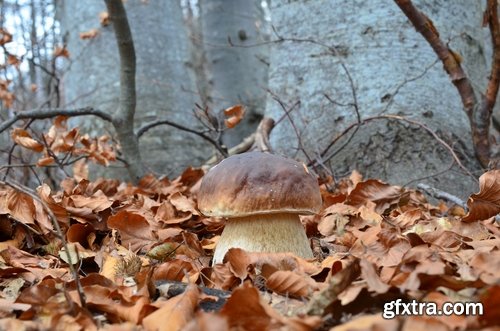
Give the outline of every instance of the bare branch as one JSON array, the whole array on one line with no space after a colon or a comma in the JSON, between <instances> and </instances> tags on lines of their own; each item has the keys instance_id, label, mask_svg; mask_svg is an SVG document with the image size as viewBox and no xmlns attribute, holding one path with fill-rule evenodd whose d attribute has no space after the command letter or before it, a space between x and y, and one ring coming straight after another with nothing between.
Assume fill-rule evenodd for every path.
<instances>
[{"instance_id":1,"label":"bare branch","mask_svg":"<svg viewBox=\"0 0 500 331\"><path fill-rule=\"evenodd\" d=\"M149 130L153 128L161 125L165 125L173 127L178 129L182 131L188 132L196 135L204 139L213 145L224 157L228 156L227 150L222 146L214 139L202 132L192 129L171 121L167 120L160 120L150 123L149 123L142 127L137 131L137 137L139 138Z\"/></svg>"},{"instance_id":2,"label":"bare branch","mask_svg":"<svg viewBox=\"0 0 500 331\"><path fill-rule=\"evenodd\" d=\"M496 0L488 0L488 8L485 14L490 27L493 41L494 51L494 59L492 67L492 73L485 98L480 106L477 100L471 83L461 66L459 56L448 47L440 38L437 30L430 19L416 8L410 0L394 0L416 29L427 41L443 64L445 70L458 91L461 98L464 109L469 119L471 127L473 145L477 157L481 164L486 167L489 162L491 147L489 137L489 128L492 110L498 90L499 79L500 61L499 47L500 43Z\"/></svg>"},{"instance_id":3,"label":"bare branch","mask_svg":"<svg viewBox=\"0 0 500 331\"><path fill-rule=\"evenodd\" d=\"M484 14L484 22L489 25L492 42L493 54L490 77L486 91L482 99L480 107L474 115L474 121L477 127L478 134L478 138L476 143L478 155L479 155L489 159L480 162L483 164L489 160L491 150L489 136L489 130L493 108L495 104L498 93L500 82L500 27L498 19L498 5L497 0L488 0L487 4L487 8Z\"/></svg>"},{"instance_id":4,"label":"bare branch","mask_svg":"<svg viewBox=\"0 0 500 331\"><path fill-rule=\"evenodd\" d=\"M417 9L410 0L394 0L403 12L412 23L416 29L427 41L443 64L445 70L450 77L452 82L458 90L467 115L471 118L473 111L473 109L477 102L472 85L461 66L459 61L453 52L440 38L437 30L430 19Z\"/></svg>"},{"instance_id":5,"label":"bare branch","mask_svg":"<svg viewBox=\"0 0 500 331\"><path fill-rule=\"evenodd\" d=\"M44 119L53 118L59 116L68 116L73 117L91 115L96 116L100 118L109 122L113 121L112 120L112 116L100 110L89 107L83 107L85 108L71 109L40 109L28 110L20 112L16 112L13 117L7 120L0 124L0 133L11 127L14 123L22 119Z\"/></svg>"},{"instance_id":6,"label":"bare branch","mask_svg":"<svg viewBox=\"0 0 500 331\"><path fill-rule=\"evenodd\" d=\"M273 119L268 117L264 117L259 124L256 130L255 135L255 140L251 148L252 149L256 149L263 152L268 152L272 153L272 149L271 145L269 141L269 137L270 133L274 127L275 123Z\"/></svg>"}]
</instances>

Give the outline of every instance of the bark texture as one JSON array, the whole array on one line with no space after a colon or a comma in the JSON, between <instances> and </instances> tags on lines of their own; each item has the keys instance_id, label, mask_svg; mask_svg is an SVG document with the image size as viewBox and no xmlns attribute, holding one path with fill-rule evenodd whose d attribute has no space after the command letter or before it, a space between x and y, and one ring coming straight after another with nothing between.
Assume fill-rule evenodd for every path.
<instances>
[{"instance_id":1,"label":"bark texture","mask_svg":"<svg viewBox=\"0 0 500 331\"><path fill-rule=\"evenodd\" d=\"M233 146L239 143L255 130L264 112L267 81L269 46L265 45L246 48L249 46L261 43L267 39L267 26L260 0L204 0L200 1L203 45L205 51L206 67L206 75L208 79L208 89L210 106L217 112L236 104L242 104L248 109L244 119L236 128L226 131L223 136L223 141L228 146ZM234 45L229 44L228 37Z\"/></svg>"},{"instance_id":2,"label":"bark texture","mask_svg":"<svg viewBox=\"0 0 500 331\"><path fill-rule=\"evenodd\" d=\"M165 118L192 128L200 128L192 112L197 98L195 88L195 79L189 63L189 40L186 33L179 1L149 1L131 0L124 3L135 45L137 62L136 73L137 102L135 121L136 130L145 123ZM118 51L112 26L101 27L99 23L99 13L106 11L103 0L90 0L88 1L66 1L59 6L61 20L71 57L71 63L64 77L65 102L68 107L94 107L110 113L117 111L119 96L119 64ZM188 165L200 163L210 155L210 150L205 141L191 134L166 126L159 126L145 133L139 141L140 150L148 171L152 171L162 174L177 175ZM100 121L90 121L76 123L97 134L101 134L107 130L113 131L111 127ZM88 40L80 40L79 33L99 28L99 34L96 38Z\"/></svg>"},{"instance_id":3,"label":"bark texture","mask_svg":"<svg viewBox=\"0 0 500 331\"><path fill-rule=\"evenodd\" d=\"M270 89L284 104L287 109L291 108L290 117L277 124L271 135L271 145L280 153L313 159L323 151L325 147L351 124L358 120L352 103L356 103L362 119L381 114L396 114L424 124L436 132L460 154L463 163L473 171L480 169L472 148L470 128L460 97L431 47L415 29L392 0L357 1L313 1L272 1L271 12L273 24L284 41L274 44L271 58ZM433 186L465 196L477 189L474 181L455 167L450 171L445 171L454 159L425 129L403 122L385 119L371 122L361 128L343 149L351 132L337 142L332 149L334 156L327 165L331 167L336 175L346 175L353 169L358 169L367 177L376 177L401 185L414 181L428 183ZM413 3L432 20L441 36L462 59L465 70L478 91L485 90L488 58L484 55L484 33L481 27L482 13L480 4L464 0L449 2L422 0ZM271 97L267 100L266 115L278 119L284 116L283 107ZM421 179L442 172L426 180ZM299 150L303 147L307 156Z\"/></svg>"}]
</instances>

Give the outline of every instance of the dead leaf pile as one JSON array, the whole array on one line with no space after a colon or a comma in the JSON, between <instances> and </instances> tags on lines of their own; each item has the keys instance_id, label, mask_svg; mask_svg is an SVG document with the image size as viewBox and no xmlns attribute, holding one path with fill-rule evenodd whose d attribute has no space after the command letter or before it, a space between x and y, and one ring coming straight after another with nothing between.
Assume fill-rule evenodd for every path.
<instances>
[{"instance_id":1,"label":"dead leaf pile","mask_svg":"<svg viewBox=\"0 0 500 331\"><path fill-rule=\"evenodd\" d=\"M500 324L500 228L494 217L500 210L500 171L491 171L480 177L480 191L469 198L468 212L442 202L437 206L430 204L422 193L390 185L374 179L364 180L357 173L341 181L333 194L321 186L324 205L321 214L302 218L315 253L315 260L305 260L289 253L269 254L248 252L235 248L228 251L223 264L211 265L211 258L225 220L205 217L197 210L196 196L203 170L190 168L173 181L146 176L135 186L115 180L101 179L91 182L83 176L65 179L57 191L44 184L37 189L41 202L27 194L6 186L0 188L0 329L143 330L399 330L429 329L454 330L490 329ZM105 163L113 157L113 151L105 142L78 135L78 130L68 130L62 117L41 140L20 129L12 133L18 144L51 158L60 153L70 152ZM449 302L481 302L485 308L483 316L399 316L393 319L383 319L384 304L398 299L435 302L439 305ZM67 242L66 247L56 233L53 221L58 223ZM80 285L75 281L69 269L69 262L78 270ZM159 286L182 288L175 293L159 291ZM80 300L79 287L85 301Z\"/></svg>"}]
</instances>

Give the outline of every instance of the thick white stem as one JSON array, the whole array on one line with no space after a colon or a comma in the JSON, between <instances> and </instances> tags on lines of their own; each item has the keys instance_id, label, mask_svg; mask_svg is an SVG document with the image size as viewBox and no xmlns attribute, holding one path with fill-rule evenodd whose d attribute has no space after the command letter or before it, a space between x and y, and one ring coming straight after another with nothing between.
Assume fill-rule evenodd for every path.
<instances>
[{"instance_id":1,"label":"thick white stem","mask_svg":"<svg viewBox=\"0 0 500 331\"><path fill-rule=\"evenodd\" d=\"M255 215L238 218L232 218L228 220L215 250L214 255L213 263L222 263L225 254L231 248L240 248L250 252L267 252L271 253L282 252L289 252L304 258L312 258L313 256L311 248L303 226L297 214L291 214L271 214Z\"/></svg>"}]
</instances>

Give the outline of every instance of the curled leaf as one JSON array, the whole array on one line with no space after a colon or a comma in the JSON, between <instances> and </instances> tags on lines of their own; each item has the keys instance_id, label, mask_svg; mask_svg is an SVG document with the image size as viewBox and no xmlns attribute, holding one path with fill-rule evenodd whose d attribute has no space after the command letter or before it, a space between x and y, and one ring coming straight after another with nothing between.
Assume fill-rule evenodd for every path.
<instances>
[{"instance_id":1,"label":"curled leaf","mask_svg":"<svg viewBox=\"0 0 500 331\"><path fill-rule=\"evenodd\" d=\"M284 295L288 295L294 297L309 297L315 289L319 289L315 282L311 278L304 275L300 275L292 271L278 270L273 273L267 278L266 285L267 288L277 293Z\"/></svg>"},{"instance_id":2,"label":"curled leaf","mask_svg":"<svg viewBox=\"0 0 500 331\"><path fill-rule=\"evenodd\" d=\"M20 128L15 128L11 134L12 139L18 144L28 149L32 150L36 152L42 152L44 148L44 146L39 142L32 138L30 134L27 131Z\"/></svg>"},{"instance_id":3,"label":"curled leaf","mask_svg":"<svg viewBox=\"0 0 500 331\"><path fill-rule=\"evenodd\" d=\"M238 124L239 124L243 117L245 113L245 108L241 105L235 105L224 110L224 114L227 118L225 119L225 123L226 127L230 129L234 127Z\"/></svg>"},{"instance_id":4,"label":"curled leaf","mask_svg":"<svg viewBox=\"0 0 500 331\"><path fill-rule=\"evenodd\" d=\"M483 174L479 179L480 191L477 193L470 196L467 202L469 212L462 220L465 222L469 222L487 219L500 213L500 170L492 170Z\"/></svg>"}]
</instances>

